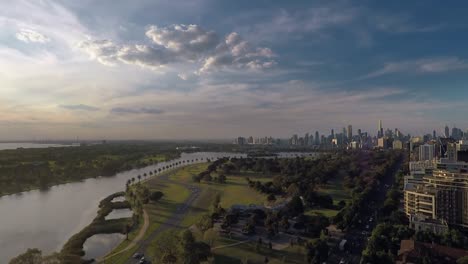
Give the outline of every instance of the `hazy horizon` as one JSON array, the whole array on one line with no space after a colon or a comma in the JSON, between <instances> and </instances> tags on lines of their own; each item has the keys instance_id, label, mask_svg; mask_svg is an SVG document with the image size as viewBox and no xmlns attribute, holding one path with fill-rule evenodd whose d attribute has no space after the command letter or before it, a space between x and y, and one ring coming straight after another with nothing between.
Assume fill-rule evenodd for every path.
<instances>
[{"instance_id":1,"label":"hazy horizon","mask_svg":"<svg viewBox=\"0 0 468 264\"><path fill-rule=\"evenodd\" d=\"M398 128L405 134L421 135L436 130L439 135L446 124L466 130L468 66L465 31L468 26L463 8L450 6L436 1L410 3L401 1L393 2L307 1L295 1L286 5L281 1L238 1L232 2L208 0L180 1L114 1L23 0L0 4L0 140L123 139L188 139L229 139L239 136L270 136L284 138L296 134L337 131L351 123L355 134L358 128L376 135L378 119L382 120L385 128Z\"/></svg>"}]
</instances>

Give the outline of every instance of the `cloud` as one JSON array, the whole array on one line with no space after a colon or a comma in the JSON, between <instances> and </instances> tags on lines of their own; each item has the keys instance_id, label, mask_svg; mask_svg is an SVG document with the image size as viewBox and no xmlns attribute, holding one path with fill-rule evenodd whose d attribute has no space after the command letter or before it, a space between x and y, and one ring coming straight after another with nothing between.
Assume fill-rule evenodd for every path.
<instances>
[{"instance_id":1,"label":"cloud","mask_svg":"<svg viewBox=\"0 0 468 264\"><path fill-rule=\"evenodd\" d=\"M219 36L213 31L207 31L197 25L173 25L169 27L159 27L152 24L146 32L146 36L152 40L156 44L162 46L168 50L172 51L176 55L189 59L196 59L202 54L213 51L219 43Z\"/></svg>"},{"instance_id":2,"label":"cloud","mask_svg":"<svg viewBox=\"0 0 468 264\"><path fill-rule=\"evenodd\" d=\"M45 43L50 41L50 38L38 32L31 29L27 29L23 28L18 32L16 34L16 38L21 41L28 43L32 42L35 43Z\"/></svg>"},{"instance_id":3,"label":"cloud","mask_svg":"<svg viewBox=\"0 0 468 264\"><path fill-rule=\"evenodd\" d=\"M242 39L238 33L232 32L221 40L215 32L205 30L197 25L173 25L169 27L159 27L152 25L146 32L146 36L152 41L152 45L139 44L135 45L121 45L108 40L92 40L80 42L79 47L92 58L105 65L114 65L121 63L136 65L156 70L164 66L170 66L177 63L192 66L197 74L221 70L226 68L260 70L273 67L278 63L272 58L277 57L270 48L262 47L254 47L248 42Z\"/></svg>"},{"instance_id":4,"label":"cloud","mask_svg":"<svg viewBox=\"0 0 468 264\"><path fill-rule=\"evenodd\" d=\"M384 75L396 73L415 73L419 74L432 73L438 73L459 70L468 69L468 63L464 60L460 59L456 57L441 57L437 58L430 58L414 60L409 60L397 62L390 62L385 64L383 68L370 73L358 79L366 79L378 77Z\"/></svg>"},{"instance_id":5,"label":"cloud","mask_svg":"<svg viewBox=\"0 0 468 264\"><path fill-rule=\"evenodd\" d=\"M158 115L164 113L164 111L160 109L156 108L145 108L147 107L139 108L134 108L120 107L116 107L111 109L111 113L116 114L143 114Z\"/></svg>"},{"instance_id":6,"label":"cloud","mask_svg":"<svg viewBox=\"0 0 468 264\"><path fill-rule=\"evenodd\" d=\"M420 33L433 32L441 29L445 26L443 24L427 25L418 25L413 22L411 16L406 14L402 14L384 15L376 15L371 17L371 23L377 30L384 31L390 33Z\"/></svg>"},{"instance_id":7,"label":"cloud","mask_svg":"<svg viewBox=\"0 0 468 264\"><path fill-rule=\"evenodd\" d=\"M59 107L71 110L86 111L96 111L100 109L96 107L83 104L78 104L76 105L59 105Z\"/></svg>"},{"instance_id":8,"label":"cloud","mask_svg":"<svg viewBox=\"0 0 468 264\"><path fill-rule=\"evenodd\" d=\"M84 41L79 44L79 47L89 54L92 59L95 59L102 64L110 66L116 65L119 63L131 64L152 69L157 69L175 60L167 51L161 48L156 48L146 45L118 45L108 40L95 40L93 41Z\"/></svg>"}]
</instances>

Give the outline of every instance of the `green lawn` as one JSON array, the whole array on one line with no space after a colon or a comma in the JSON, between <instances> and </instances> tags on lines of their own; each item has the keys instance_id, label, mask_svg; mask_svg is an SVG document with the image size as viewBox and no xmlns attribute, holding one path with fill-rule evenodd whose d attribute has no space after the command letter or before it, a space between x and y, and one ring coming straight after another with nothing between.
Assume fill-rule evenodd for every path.
<instances>
[{"instance_id":1,"label":"green lawn","mask_svg":"<svg viewBox=\"0 0 468 264\"><path fill-rule=\"evenodd\" d=\"M339 212L339 210L329 209L311 209L304 212L305 215L315 216L318 215L324 216L329 218L332 217L336 216Z\"/></svg>"},{"instance_id":2,"label":"green lawn","mask_svg":"<svg viewBox=\"0 0 468 264\"><path fill-rule=\"evenodd\" d=\"M223 184L215 183L207 183L202 181L201 183L194 183L191 176L197 174L207 169L208 163L189 165L170 176L170 180L194 184L202 189L199 197L192 205L187 215L183 220L182 225L188 227L197 222L198 219L205 213L209 212L212 202L217 194L221 194L221 207L228 208L235 204L263 204L266 200L266 195L260 193L248 187L247 182L243 176L227 176L227 182ZM270 178L255 178L255 180L266 181L270 180Z\"/></svg>"},{"instance_id":3,"label":"green lawn","mask_svg":"<svg viewBox=\"0 0 468 264\"><path fill-rule=\"evenodd\" d=\"M151 202L143 207L148 211L150 222L150 224L144 238L145 239L163 223L167 220L181 203L189 197L189 192L185 187L170 183L164 183L159 180L158 177L154 177L143 184L148 186L151 191L161 191L165 194L162 199L156 203ZM119 255L113 257L107 260L106 263L118 264L123 263L135 253L137 247L135 247ZM117 252L128 245L129 241L125 241L111 252ZM138 229L130 234L129 239L131 240L138 233Z\"/></svg>"},{"instance_id":4,"label":"green lawn","mask_svg":"<svg viewBox=\"0 0 468 264\"><path fill-rule=\"evenodd\" d=\"M339 202L343 200L347 203L351 200L351 196L348 191L344 188L343 183L343 176L339 175L338 177L332 180L327 184L320 187L318 191L321 194L326 194L330 195L333 199L333 204L337 206ZM321 208L319 209L310 209L305 212L306 215L322 215L328 217L334 217L340 211L338 210Z\"/></svg>"},{"instance_id":5,"label":"green lawn","mask_svg":"<svg viewBox=\"0 0 468 264\"><path fill-rule=\"evenodd\" d=\"M335 178L331 180L325 185L320 187L319 189L319 193L326 194L330 195L333 199L334 200L334 204L336 204L340 201L343 200L347 203L350 199L351 201L351 196L349 192L347 191L343 185L344 177L343 173L339 173Z\"/></svg>"}]
</instances>

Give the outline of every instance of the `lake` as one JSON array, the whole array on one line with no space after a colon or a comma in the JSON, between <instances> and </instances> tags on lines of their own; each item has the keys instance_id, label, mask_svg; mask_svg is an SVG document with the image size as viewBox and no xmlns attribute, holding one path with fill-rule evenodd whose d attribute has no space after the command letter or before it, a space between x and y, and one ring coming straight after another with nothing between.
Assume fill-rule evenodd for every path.
<instances>
[{"instance_id":1,"label":"lake","mask_svg":"<svg viewBox=\"0 0 468 264\"><path fill-rule=\"evenodd\" d=\"M62 147L75 146L77 145L73 145L67 144L69 145L61 144L49 144L35 143L21 142L17 143L13 142L9 142L7 143L0 143L0 150L16 149L21 148L39 148L58 147Z\"/></svg>"}]
</instances>

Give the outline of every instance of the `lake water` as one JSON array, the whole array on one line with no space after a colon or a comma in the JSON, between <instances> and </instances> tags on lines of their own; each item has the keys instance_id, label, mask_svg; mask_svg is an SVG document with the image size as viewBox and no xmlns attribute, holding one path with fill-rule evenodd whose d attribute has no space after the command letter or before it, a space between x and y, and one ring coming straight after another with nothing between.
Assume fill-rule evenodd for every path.
<instances>
[{"instance_id":1,"label":"lake water","mask_svg":"<svg viewBox=\"0 0 468 264\"><path fill-rule=\"evenodd\" d=\"M48 144L32 143L22 142L20 143L0 143L0 150L14 149L23 148L41 148L56 147L60 147L75 146L75 145L54 144Z\"/></svg>"},{"instance_id":2,"label":"lake water","mask_svg":"<svg viewBox=\"0 0 468 264\"><path fill-rule=\"evenodd\" d=\"M134 212L130 209L113 209L105 218L105 220L118 219L123 218L127 218L132 217L133 213Z\"/></svg>"},{"instance_id":3,"label":"lake water","mask_svg":"<svg viewBox=\"0 0 468 264\"><path fill-rule=\"evenodd\" d=\"M96 259L105 255L121 243L125 239L125 235L117 233L111 234L100 234L94 235L87 239L83 246L85 253L84 259Z\"/></svg>"},{"instance_id":4,"label":"lake water","mask_svg":"<svg viewBox=\"0 0 468 264\"><path fill-rule=\"evenodd\" d=\"M247 157L243 154L233 153L220 153L200 152L196 153L183 153L180 158L168 162L164 162L144 168L119 173L113 177L107 177L91 178L83 181L58 185L44 191L36 190L0 197L0 263L3 263L17 255L24 252L29 248L39 248L46 254L56 251L60 251L64 243L74 234L78 232L90 223L96 215L100 200L113 193L124 190L126 181L140 174L147 173L179 161L188 160L196 162L204 162L208 158L212 160L223 157ZM309 156L306 152L303 156ZM182 166L188 164L182 162Z\"/></svg>"}]
</instances>

